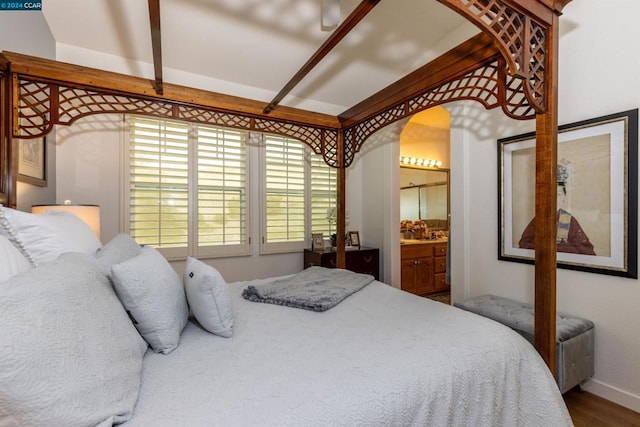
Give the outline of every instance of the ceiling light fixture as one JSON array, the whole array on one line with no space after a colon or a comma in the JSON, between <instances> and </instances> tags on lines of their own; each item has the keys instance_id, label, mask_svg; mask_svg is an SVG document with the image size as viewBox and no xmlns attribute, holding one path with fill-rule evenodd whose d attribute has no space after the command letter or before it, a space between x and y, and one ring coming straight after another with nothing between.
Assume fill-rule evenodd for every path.
<instances>
[{"instance_id":1,"label":"ceiling light fixture","mask_svg":"<svg viewBox=\"0 0 640 427\"><path fill-rule=\"evenodd\" d=\"M321 27L322 31L330 31L336 28L340 21L340 0L321 0Z\"/></svg>"}]
</instances>

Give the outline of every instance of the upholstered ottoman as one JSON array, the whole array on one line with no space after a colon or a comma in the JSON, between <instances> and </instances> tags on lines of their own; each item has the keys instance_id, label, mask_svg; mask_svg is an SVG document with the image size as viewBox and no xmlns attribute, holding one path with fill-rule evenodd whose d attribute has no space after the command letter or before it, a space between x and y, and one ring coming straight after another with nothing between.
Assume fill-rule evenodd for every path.
<instances>
[{"instance_id":1,"label":"upholstered ottoman","mask_svg":"<svg viewBox=\"0 0 640 427\"><path fill-rule=\"evenodd\" d=\"M588 320L564 314L558 312L556 322L556 380L560 391L564 393L575 386L584 382L594 374L594 323ZM460 308L494 320L512 328L532 343L533 339L534 317L532 305L492 295L483 295L454 305Z\"/></svg>"}]
</instances>

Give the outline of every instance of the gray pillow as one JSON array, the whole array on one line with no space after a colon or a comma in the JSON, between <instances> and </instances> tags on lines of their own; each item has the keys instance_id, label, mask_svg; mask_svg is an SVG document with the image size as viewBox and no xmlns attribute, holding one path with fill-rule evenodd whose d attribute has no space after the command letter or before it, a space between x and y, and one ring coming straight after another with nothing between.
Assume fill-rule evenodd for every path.
<instances>
[{"instance_id":1,"label":"gray pillow","mask_svg":"<svg viewBox=\"0 0 640 427\"><path fill-rule=\"evenodd\" d=\"M228 286L221 274L213 267L189 256L186 262L183 278L188 303L200 325L210 332L219 336L232 337L233 317L232 302Z\"/></svg>"},{"instance_id":2,"label":"gray pillow","mask_svg":"<svg viewBox=\"0 0 640 427\"><path fill-rule=\"evenodd\" d=\"M95 257L99 266L106 276L111 277L111 268L113 265L121 263L138 255L141 251L141 246L128 234L121 233L117 235L95 253Z\"/></svg>"},{"instance_id":3,"label":"gray pillow","mask_svg":"<svg viewBox=\"0 0 640 427\"><path fill-rule=\"evenodd\" d=\"M112 266L112 278L114 287L119 298L139 332L150 345L155 352L168 354L178 346L181 333L187 322L189 313L184 289L176 272L162 255L152 247L146 245L136 257Z\"/></svg>"},{"instance_id":4,"label":"gray pillow","mask_svg":"<svg viewBox=\"0 0 640 427\"><path fill-rule=\"evenodd\" d=\"M10 425L46 426L63 425L96 425L103 422L124 422L130 418L137 399L140 383L143 356L147 345L134 328L107 279L96 267L86 254L67 253L53 261L15 276L0 284L0 423Z\"/></svg>"}]
</instances>

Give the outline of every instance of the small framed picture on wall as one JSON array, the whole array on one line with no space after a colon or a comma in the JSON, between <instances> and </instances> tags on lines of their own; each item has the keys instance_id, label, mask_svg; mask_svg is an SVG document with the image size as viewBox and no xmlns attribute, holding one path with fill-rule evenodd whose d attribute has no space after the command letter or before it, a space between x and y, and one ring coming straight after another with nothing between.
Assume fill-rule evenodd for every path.
<instances>
[{"instance_id":1,"label":"small framed picture on wall","mask_svg":"<svg viewBox=\"0 0 640 427\"><path fill-rule=\"evenodd\" d=\"M43 187L47 187L46 166L46 138L37 138L35 139L22 139L18 140L18 180L33 185Z\"/></svg>"}]
</instances>

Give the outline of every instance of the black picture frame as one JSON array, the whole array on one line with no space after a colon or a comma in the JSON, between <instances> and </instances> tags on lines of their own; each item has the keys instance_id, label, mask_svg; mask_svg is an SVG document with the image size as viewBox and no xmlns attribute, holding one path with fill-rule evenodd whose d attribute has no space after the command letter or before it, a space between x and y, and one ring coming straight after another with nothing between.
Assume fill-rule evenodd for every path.
<instances>
[{"instance_id":1,"label":"black picture frame","mask_svg":"<svg viewBox=\"0 0 640 427\"><path fill-rule=\"evenodd\" d=\"M592 119L560 126L558 130L558 240L557 263L558 268L632 278L637 278L638 162L638 108ZM535 210L535 133L528 133L498 140L498 209L498 260L534 264L533 233L533 218Z\"/></svg>"}]
</instances>

